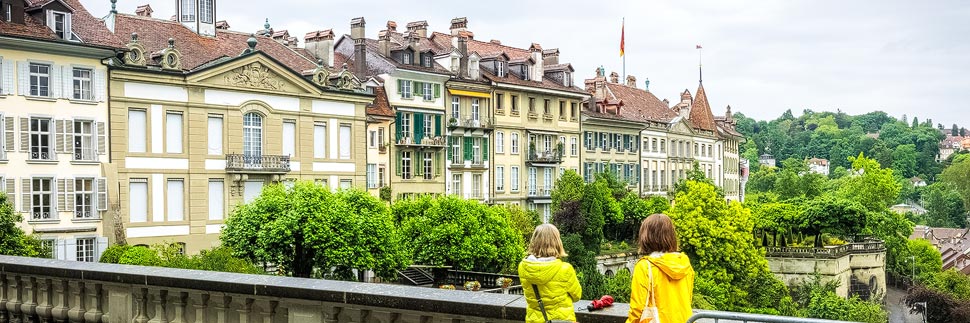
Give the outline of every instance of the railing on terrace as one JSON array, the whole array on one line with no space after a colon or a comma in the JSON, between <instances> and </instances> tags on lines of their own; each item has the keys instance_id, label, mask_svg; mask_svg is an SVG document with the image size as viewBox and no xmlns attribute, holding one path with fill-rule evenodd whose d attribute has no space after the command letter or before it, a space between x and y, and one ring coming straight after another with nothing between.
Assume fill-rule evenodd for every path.
<instances>
[{"instance_id":1,"label":"railing on terrace","mask_svg":"<svg viewBox=\"0 0 970 323\"><path fill-rule=\"evenodd\" d=\"M562 160L562 155L559 151L555 150L546 150L542 151L537 149L538 150L530 150L527 159L528 162L533 163L560 163Z\"/></svg>"},{"instance_id":2,"label":"railing on terrace","mask_svg":"<svg viewBox=\"0 0 970 323\"><path fill-rule=\"evenodd\" d=\"M687 323L704 322L712 322L716 323L725 322L747 322L770 323L837 323L846 321L838 321L830 320L792 317L756 314L730 312L708 311L695 311L695 314L688 319Z\"/></svg>"},{"instance_id":3,"label":"railing on terrace","mask_svg":"<svg viewBox=\"0 0 970 323\"><path fill-rule=\"evenodd\" d=\"M551 192L554 188L551 186L539 185L541 186L537 186L529 187L528 194L529 197L542 197L551 196Z\"/></svg>"},{"instance_id":4,"label":"railing on terrace","mask_svg":"<svg viewBox=\"0 0 970 323\"><path fill-rule=\"evenodd\" d=\"M103 323L188 322L242 323L261 322L286 323L385 322L407 323L430 322L491 322L500 323L523 322L527 305L523 296L372 283L362 283L260 275L238 274L179 269L65 261L49 259L0 256L0 322L99 322ZM625 323L629 309L629 304L617 303L609 308L593 312L585 310L590 301L579 301L575 305L578 322ZM698 310L692 322L715 322L709 318L755 322L796 322L825 323L835 322Z\"/></svg>"},{"instance_id":5,"label":"railing on terrace","mask_svg":"<svg viewBox=\"0 0 970 323\"><path fill-rule=\"evenodd\" d=\"M498 278L510 278L513 280L512 285L519 285L520 283L518 276L514 275L506 275L468 271L448 270L447 273L446 282L453 285L460 289L466 282L473 281L478 281L481 285L481 289L492 289L501 287L498 283Z\"/></svg>"},{"instance_id":6,"label":"railing on terrace","mask_svg":"<svg viewBox=\"0 0 970 323\"><path fill-rule=\"evenodd\" d=\"M226 154L226 172L253 172L276 173L285 173L290 171L290 156L270 155L256 155L234 154Z\"/></svg>"},{"instance_id":7,"label":"railing on terrace","mask_svg":"<svg viewBox=\"0 0 970 323\"><path fill-rule=\"evenodd\" d=\"M866 242L847 243L839 246L819 248L811 247L764 247L766 252L766 256L771 257L813 258L839 258L851 253L863 253L880 252L885 251L885 247L884 242L871 239Z\"/></svg>"},{"instance_id":8,"label":"railing on terrace","mask_svg":"<svg viewBox=\"0 0 970 323\"><path fill-rule=\"evenodd\" d=\"M467 117L463 117L459 119L449 120L449 126L452 127L477 128L492 128L495 122L493 117L481 117L477 118Z\"/></svg>"},{"instance_id":9,"label":"railing on terrace","mask_svg":"<svg viewBox=\"0 0 970 323\"><path fill-rule=\"evenodd\" d=\"M445 138L441 136L425 136L421 138L414 137L408 136L404 136L397 140L396 144L402 146L422 146L439 147L443 147L446 145Z\"/></svg>"}]
</instances>

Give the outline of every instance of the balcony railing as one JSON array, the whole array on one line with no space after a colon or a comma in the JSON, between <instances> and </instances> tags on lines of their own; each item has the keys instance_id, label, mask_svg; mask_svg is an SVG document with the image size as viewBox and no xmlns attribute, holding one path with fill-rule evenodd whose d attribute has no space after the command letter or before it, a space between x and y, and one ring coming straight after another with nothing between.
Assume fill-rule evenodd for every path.
<instances>
[{"instance_id":1,"label":"balcony railing","mask_svg":"<svg viewBox=\"0 0 970 323\"><path fill-rule=\"evenodd\" d=\"M551 196L551 191L553 190L553 186L539 185L541 186L530 187L528 190L528 197L546 197Z\"/></svg>"},{"instance_id":2,"label":"balcony railing","mask_svg":"<svg viewBox=\"0 0 970 323\"><path fill-rule=\"evenodd\" d=\"M562 153L558 151L554 150L530 150L529 155L528 153L527 161L531 163L562 163Z\"/></svg>"},{"instance_id":3,"label":"balcony railing","mask_svg":"<svg viewBox=\"0 0 970 323\"><path fill-rule=\"evenodd\" d=\"M97 156L93 148L82 148L80 149L75 149L73 154L75 161L95 161Z\"/></svg>"},{"instance_id":4,"label":"balcony railing","mask_svg":"<svg viewBox=\"0 0 970 323\"><path fill-rule=\"evenodd\" d=\"M455 128L459 127L470 128L478 128L489 129L493 127L495 123L494 117L482 117L476 118L466 117L457 119L453 118L449 121L449 127Z\"/></svg>"},{"instance_id":5,"label":"balcony railing","mask_svg":"<svg viewBox=\"0 0 970 323\"><path fill-rule=\"evenodd\" d=\"M445 138L441 136L437 136L433 137L429 136L424 137L417 141L414 137L408 136L405 137L401 137L396 143L397 145L404 146L412 146L435 147L445 147L446 143Z\"/></svg>"},{"instance_id":6,"label":"balcony railing","mask_svg":"<svg viewBox=\"0 0 970 323\"><path fill-rule=\"evenodd\" d=\"M257 155L235 154L227 154L226 159L226 172L234 172L277 173L286 173L290 171L290 156L274 155Z\"/></svg>"},{"instance_id":7,"label":"balcony railing","mask_svg":"<svg viewBox=\"0 0 970 323\"><path fill-rule=\"evenodd\" d=\"M387 147L388 145L384 143L380 143L382 144L379 144L378 149L380 154L384 154L387 153Z\"/></svg>"}]
</instances>

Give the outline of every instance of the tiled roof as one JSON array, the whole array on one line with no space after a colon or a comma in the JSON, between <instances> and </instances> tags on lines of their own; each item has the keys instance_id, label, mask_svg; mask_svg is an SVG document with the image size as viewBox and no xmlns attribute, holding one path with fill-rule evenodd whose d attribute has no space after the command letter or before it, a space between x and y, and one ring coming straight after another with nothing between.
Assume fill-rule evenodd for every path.
<instances>
[{"instance_id":1,"label":"tiled roof","mask_svg":"<svg viewBox=\"0 0 970 323\"><path fill-rule=\"evenodd\" d=\"M689 119L694 127L703 130L712 131L712 132L716 131L716 127L706 93L702 84L701 84L696 92L693 104L690 111Z\"/></svg>"},{"instance_id":2,"label":"tiled roof","mask_svg":"<svg viewBox=\"0 0 970 323\"><path fill-rule=\"evenodd\" d=\"M622 101L624 105L621 109L621 119L626 120L640 122L656 122L667 123L677 117L677 114L650 92L645 90L616 83L606 82L607 95L607 99ZM594 111L589 111L590 115L609 118L616 118L616 116L606 113L598 113Z\"/></svg>"},{"instance_id":3,"label":"tiled roof","mask_svg":"<svg viewBox=\"0 0 970 323\"><path fill-rule=\"evenodd\" d=\"M499 77L490 73L484 69L480 69L480 72L483 77L497 83L503 83L515 85L519 85L533 87L538 87L575 93L580 94L588 94L578 87L568 87L548 78L543 78L543 82L539 82L532 80L523 80L515 76L510 73L506 73L505 77Z\"/></svg>"},{"instance_id":4,"label":"tiled roof","mask_svg":"<svg viewBox=\"0 0 970 323\"><path fill-rule=\"evenodd\" d=\"M176 47L182 54L182 69L187 70L193 70L202 65L223 57L237 57L248 47L247 42L251 34L222 30L216 30L216 37L202 36L185 27L178 22L125 14L117 14L115 30L118 35L128 35L134 32L138 33L139 41L146 49L147 53L157 52L167 47L169 38L174 38ZM291 69L298 72L310 70L316 68L316 63L309 57L305 57L296 51L268 37L256 35L258 43L256 49L277 60Z\"/></svg>"},{"instance_id":5,"label":"tiled roof","mask_svg":"<svg viewBox=\"0 0 970 323\"><path fill-rule=\"evenodd\" d=\"M375 99L372 104L368 105L366 109L366 115L372 115L394 117L395 114L389 103L383 86L376 86L375 89Z\"/></svg>"},{"instance_id":6,"label":"tiled roof","mask_svg":"<svg viewBox=\"0 0 970 323\"><path fill-rule=\"evenodd\" d=\"M108 30L102 21L92 16L78 0L61 0L65 4L73 9L72 20L72 32L82 40L81 44L93 45L102 47L123 48L123 42ZM0 21L0 35L4 35L67 42L58 39L50 29L40 21L35 19L29 14L25 14L25 24L21 25L15 23ZM38 7L53 2L47 0L26 1L27 7Z\"/></svg>"}]
</instances>

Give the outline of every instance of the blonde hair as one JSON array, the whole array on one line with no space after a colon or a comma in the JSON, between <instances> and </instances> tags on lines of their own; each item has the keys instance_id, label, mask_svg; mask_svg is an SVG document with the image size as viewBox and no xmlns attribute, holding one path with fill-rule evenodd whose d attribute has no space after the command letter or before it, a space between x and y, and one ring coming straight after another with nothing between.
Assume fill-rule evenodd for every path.
<instances>
[{"instance_id":1,"label":"blonde hair","mask_svg":"<svg viewBox=\"0 0 970 323\"><path fill-rule=\"evenodd\" d=\"M527 251L530 254L540 258L549 257L554 257L559 258L568 256L564 249L559 230L553 224L541 224L535 228Z\"/></svg>"}]
</instances>

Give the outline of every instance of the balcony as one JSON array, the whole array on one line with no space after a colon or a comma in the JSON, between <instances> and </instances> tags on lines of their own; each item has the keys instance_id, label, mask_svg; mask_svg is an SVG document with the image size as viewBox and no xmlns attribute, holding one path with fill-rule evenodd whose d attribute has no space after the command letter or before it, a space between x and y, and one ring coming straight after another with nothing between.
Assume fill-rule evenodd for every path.
<instances>
[{"instance_id":1,"label":"balcony","mask_svg":"<svg viewBox=\"0 0 970 323\"><path fill-rule=\"evenodd\" d=\"M290 171L290 156L272 155L256 155L234 154L227 154L226 159L226 172L231 173L254 173L277 174L286 173Z\"/></svg>"},{"instance_id":2,"label":"balcony","mask_svg":"<svg viewBox=\"0 0 970 323\"><path fill-rule=\"evenodd\" d=\"M551 191L555 188L551 185L548 186L544 185L537 186L530 186L528 189L528 197L533 198L547 198L551 197Z\"/></svg>"},{"instance_id":3,"label":"balcony","mask_svg":"<svg viewBox=\"0 0 970 323\"><path fill-rule=\"evenodd\" d=\"M425 147L442 148L446 146L446 142L445 137L441 136L431 137L424 137L419 139L409 136L402 136L395 144L399 146L414 147Z\"/></svg>"},{"instance_id":4,"label":"balcony","mask_svg":"<svg viewBox=\"0 0 970 323\"><path fill-rule=\"evenodd\" d=\"M527 162L535 165L536 166L541 166L542 163L550 167L554 166L562 162L562 152L557 150L544 150L530 149L529 153L527 156Z\"/></svg>"},{"instance_id":5,"label":"balcony","mask_svg":"<svg viewBox=\"0 0 970 323\"><path fill-rule=\"evenodd\" d=\"M16 322L90 321L105 322L211 322L237 323L244 322L435 322L452 321L475 322L523 322L526 311L526 302L522 295L503 294L384 284L214 272L169 268L120 265L5 256L0 256L5 296L0 305L6 304L5 320ZM611 307L592 312L584 310L591 301L583 300L575 304L577 321L582 322L620 323L626 321L630 306L624 303L614 303ZM832 321L726 312L695 310L690 323L702 317L759 322L836 322ZM455 276L456 281L487 278Z\"/></svg>"},{"instance_id":6,"label":"balcony","mask_svg":"<svg viewBox=\"0 0 970 323\"><path fill-rule=\"evenodd\" d=\"M386 154L388 149L388 145L386 143L382 143L378 145L378 150L380 154Z\"/></svg>"},{"instance_id":7,"label":"balcony","mask_svg":"<svg viewBox=\"0 0 970 323\"><path fill-rule=\"evenodd\" d=\"M460 128L483 129L491 129L494 127L495 121L494 117L482 117L478 118L463 118L457 119L453 118L449 120L449 128Z\"/></svg>"}]
</instances>

